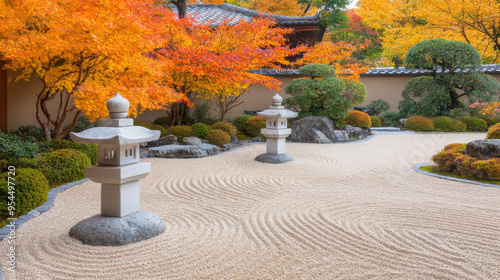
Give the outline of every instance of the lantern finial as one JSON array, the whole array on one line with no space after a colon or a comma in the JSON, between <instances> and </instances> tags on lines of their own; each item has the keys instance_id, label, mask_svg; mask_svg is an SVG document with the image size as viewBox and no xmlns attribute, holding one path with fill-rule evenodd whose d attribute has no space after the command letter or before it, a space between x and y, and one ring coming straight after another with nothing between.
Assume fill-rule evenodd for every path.
<instances>
[{"instance_id":1,"label":"lantern finial","mask_svg":"<svg viewBox=\"0 0 500 280\"><path fill-rule=\"evenodd\" d=\"M273 103L273 106L281 106L281 104L283 100L283 99L277 92L276 95L274 95L272 99Z\"/></svg>"},{"instance_id":2,"label":"lantern finial","mask_svg":"<svg viewBox=\"0 0 500 280\"><path fill-rule=\"evenodd\" d=\"M109 112L110 118L115 119L125 118L128 116L128 112L130 105L129 101L121 96L118 92L114 97L109 99L107 102L107 107Z\"/></svg>"}]
</instances>

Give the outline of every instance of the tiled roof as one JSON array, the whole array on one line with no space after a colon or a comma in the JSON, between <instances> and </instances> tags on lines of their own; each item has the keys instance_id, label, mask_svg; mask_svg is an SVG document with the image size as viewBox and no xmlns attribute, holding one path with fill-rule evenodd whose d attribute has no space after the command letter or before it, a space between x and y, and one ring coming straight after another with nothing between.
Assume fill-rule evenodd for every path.
<instances>
[{"instance_id":1,"label":"tiled roof","mask_svg":"<svg viewBox=\"0 0 500 280\"><path fill-rule=\"evenodd\" d=\"M252 73L259 74L270 76L303 76L298 69L285 69L281 70L271 69L261 69L259 70L252 70L248 72Z\"/></svg>"},{"instance_id":2,"label":"tiled roof","mask_svg":"<svg viewBox=\"0 0 500 280\"><path fill-rule=\"evenodd\" d=\"M432 73L428 70L418 69L407 69L404 67L395 68L393 67L386 67L384 68L373 68L367 72L360 75L370 76L393 75L424 75ZM478 70L483 73L490 74L500 74L500 65L494 64L487 65L481 65ZM441 72L441 69L436 72ZM469 71L467 68L465 72Z\"/></svg>"},{"instance_id":3,"label":"tiled roof","mask_svg":"<svg viewBox=\"0 0 500 280\"><path fill-rule=\"evenodd\" d=\"M253 18L260 17L269 17L277 21L277 24L283 26L295 26L314 25L318 25L320 21L319 15L303 17L296 17L284 16L262 13L229 4L188 4L186 12L189 15L195 18L196 22L201 23L206 23L211 22L210 26L217 26L225 21L230 20L229 24L233 25L242 20L249 22L253 20ZM177 12L177 8L172 5L166 5L175 12Z\"/></svg>"},{"instance_id":4,"label":"tiled roof","mask_svg":"<svg viewBox=\"0 0 500 280\"><path fill-rule=\"evenodd\" d=\"M408 75L426 75L432 73L428 70L416 69L407 69L403 67L398 68L390 67L384 68L373 68L366 73L360 75L365 76L369 76ZM253 70L249 72L254 73L265 75L274 76L303 76L298 69L279 70L273 69L263 69L259 70ZM490 74L500 74L500 64L490 64L488 65L483 65L479 68L479 72Z\"/></svg>"}]
</instances>

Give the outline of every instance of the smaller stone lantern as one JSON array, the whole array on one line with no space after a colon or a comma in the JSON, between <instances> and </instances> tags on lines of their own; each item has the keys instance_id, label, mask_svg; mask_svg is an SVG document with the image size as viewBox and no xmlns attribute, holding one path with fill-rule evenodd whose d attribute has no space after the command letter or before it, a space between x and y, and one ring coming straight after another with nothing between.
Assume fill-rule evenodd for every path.
<instances>
[{"instance_id":1,"label":"smaller stone lantern","mask_svg":"<svg viewBox=\"0 0 500 280\"><path fill-rule=\"evenodd\" d=\"M285 109L281 105L283 98L277 93L272 99L273 103L270 109L256 113L260 116L266 118L266 128L262 129L261 133L267 138L266 143L266 153L257 156L255 160L267 163L282 163L292 161L294 157L285 154L285 148L286 140L285 138L291 134L291 129L287 127L288 125L288 118L292 118L297 117L298 113Z\"/></svg>"},{"instance_id":2,"label":"smaller stone lantern","mask_svg":"<svg viewBox=\"0 0 500 280\"><path fill-rule=\"evenodd\" d=\"M139 210L139 180L147 176L151 170L151 164L146 162L139 162L139 143L158 139L161 131L153 131L143 127L133 125L133 119L127 118L129 106L129 102L117 93L114 97L108 100L107 105L109 111L110 119L103 119L103 126L91 128L79 133L71 133L71 139L76 142L83 143L98 144L98 165L86 167L86 176L95 182L101 183L101 215L97 215L81 221L71 228L70 236L81 241L85 244L104 246L115 246L128 244L151 238L165 231L165 224L157 215Z\"/></svg>"}]
</instances>

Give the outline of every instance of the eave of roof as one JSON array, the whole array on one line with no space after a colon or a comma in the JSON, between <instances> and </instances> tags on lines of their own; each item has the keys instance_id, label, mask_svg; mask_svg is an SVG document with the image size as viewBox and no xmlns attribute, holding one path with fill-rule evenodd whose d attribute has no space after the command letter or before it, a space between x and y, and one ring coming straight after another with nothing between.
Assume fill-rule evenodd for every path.
<instances>
[{"instance_id":1,"label":"eave of roof","mask_svg":"<svg viewBox=\"0 0 500 280\"><path fill-rule=\"evenodd\" d=\"M403 75L427 75L431 74L431 70L417 69L407 69L404 67L395 68L393 67L386 67L384 68L373 68L367 72L360 75L365 76L380 76ZM489 64L485 65L481 65L478 69L478 71L483 73L490 74L500 74L500 64ZM469 70L465 68L464 72L468 72ZM442 70L438 69L438 74Z\"/></svg>"},{"instance_id":2,"label":"eave of roof","mask_svg":"<svg viewBox=\"0 0 500 280\"><path fill-rule=\"evenodd\" d=\"M197 23L207 23L211 22L210 26L217 26L226 21L230 20L229 24L233 25L242 20L248 22L253 21L254 18L263 17L267 17L276 21L277 25L290 27L295 26L304 26L319 25L320 21L319 13L313 16L299 17L295 17L285 16L263 13L229 4L188 4L187 6L186 13L191 16L194 17ZM170 8L175 12L177 12L177 8L173 5L164 5Z\"/></svg>"},{"instance_id":3,"label":"eave of roof","mask_svg":"<svg viewBox=\"0 0 500 280\"><path fill-rule=\"evenodd\" d=\"M361 74L361 76L398 76L410 75L414 76L423 75L427 75L431 73L429 70L417 69L407 69L403 67L398 68L390 67L384 68L373 68L366 73ZM271 76L305 76L297 69L286 69L282 70L270 69L262 69L258 70L253 70L248 72L259 74ZM488 65L481 65L477 71L488 74L500 74L500 64L490 64Z\"/></svg>"}]
</instances>

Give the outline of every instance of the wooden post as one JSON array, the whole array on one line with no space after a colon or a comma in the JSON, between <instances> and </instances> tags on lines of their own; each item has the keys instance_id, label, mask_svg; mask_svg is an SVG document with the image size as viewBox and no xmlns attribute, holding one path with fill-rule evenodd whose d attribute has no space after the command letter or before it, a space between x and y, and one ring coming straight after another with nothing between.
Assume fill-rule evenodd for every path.
<instances>
[{"instance_id":1,"label":"wooden post","mask_svg":"<svg viewBox=\"0 0 500 280\"><path fill-rule=\"evenodd\" d=\"M6 62L1 60L0 61L0 129L5 130L7 130L7 70L3 69L4 66Z\"/></svg>"}]
</instances>

